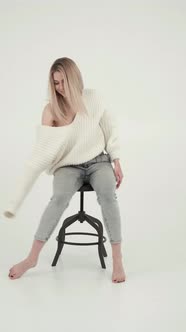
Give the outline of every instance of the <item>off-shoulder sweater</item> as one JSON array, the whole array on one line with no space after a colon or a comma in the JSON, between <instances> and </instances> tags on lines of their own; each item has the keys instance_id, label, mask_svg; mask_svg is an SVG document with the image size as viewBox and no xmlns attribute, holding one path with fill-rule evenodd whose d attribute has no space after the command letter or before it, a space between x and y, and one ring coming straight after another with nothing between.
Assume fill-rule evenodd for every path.
<instances>
[{"instance_id":1,"label":"off-shoulder sweater","mask_svg":"<svg viewBox=\"0 0 186 332\"><path fill-rule=\"evenodd\" d=\"M71 124L59 127L55 127L44 125L36 125L36 141L33 147L30 158L24 164L24 171L18 179L16 187L7 206L3 211L3 215L9 218L15 217L17 212L39 175L44 171L49 175L53 175L56 169L63 166L80 164L88 161L95 157L105 150L110 156L111 162L116 159L120 159L120 144L118 134L117 119L106 107L100 92L95 89L84 89L82 94L83 100L87 110L87 113L77 113L72 123Z\"/></svg>"}]
</instances>

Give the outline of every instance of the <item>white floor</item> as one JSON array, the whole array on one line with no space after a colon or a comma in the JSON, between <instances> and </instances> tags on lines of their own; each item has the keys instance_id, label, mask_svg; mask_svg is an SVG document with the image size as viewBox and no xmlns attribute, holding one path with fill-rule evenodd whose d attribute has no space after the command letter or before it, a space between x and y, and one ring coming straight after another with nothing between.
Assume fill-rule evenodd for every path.
<instances>
[{"instance_id":1,"label":"white floor","mask_svg":"<svg viewBox=\"0 0 186 332\"><path fill-rule=\"evenodd\" d=\"M149 265L145 263L144 258L136 253L135 260L129 248L124 256L127 279L124 283L117 284L111 283L112 264L110 243L105 244L108 255L105 259L106 269L101 268L96 246L88 247L72 246L65 245L56 267L50 267L57 247L54 237L48 243L41 253L38 266L26 273L21 279L13 280L8 279L8 271L10 267L24 257L15 241L11 244L6 242L4 247L11 252L1 252L0 286L1 290L0 304L1 310L0 331L4 332L15 331L24 331L28 332L39 331L49 331L58 330L67 332L76 331L113 331L140 332L153 331L186 332L186 307L185 303L186 293L186 271L184 267L173 262L172 267L161 269L149 259ZM27 247L23 239L23 247Z\"/></svg>"}]
</instances>

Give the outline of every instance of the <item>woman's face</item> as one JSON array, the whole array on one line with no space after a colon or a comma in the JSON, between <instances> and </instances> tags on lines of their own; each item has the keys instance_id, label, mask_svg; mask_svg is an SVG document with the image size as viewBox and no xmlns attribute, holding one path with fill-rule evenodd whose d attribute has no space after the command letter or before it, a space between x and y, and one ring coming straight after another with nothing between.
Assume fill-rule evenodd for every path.
<instances>
[{"instance_id":1,"label":"woman's face","mask_svg":"<svg viewBox=\"0 0 186 332\"><path fill-rule=\"evenodd\" d=\"M53 73L53 77L55 88L55 90L59 93L64 96L65 93L64 88L64 78L62 73L57 71Z\"/></svg>"}]
</instances>

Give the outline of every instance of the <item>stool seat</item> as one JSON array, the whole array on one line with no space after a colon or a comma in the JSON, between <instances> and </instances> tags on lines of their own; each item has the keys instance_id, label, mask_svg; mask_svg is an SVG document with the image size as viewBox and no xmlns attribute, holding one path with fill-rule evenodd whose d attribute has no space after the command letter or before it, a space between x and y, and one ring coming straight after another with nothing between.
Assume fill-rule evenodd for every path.
<instances>
[{"instance_id":1,"label":"stool seat","mask_svg":"<svg viewBox=\"0 0 186 332\"><path fill-rule=\"evenodd\" d=\"M107 257L107 253L105 248L104 243L107 239L106 238L103 234L103 226L100 220L96 218L85 213L84 208L83 210L84 198L84 192L89 191L95 191L94 190L90 183L84 182L83 185L76 191L80 192L80 211L76 214L72 216L66 218L63 223L56 238L58 245L56 253L52 263L52 266L56 266L59 257L63 248L64 244L75 245L98 245L98 252L102 268L106 268L105 262L104 261L104 257ZM78 220L81 224L85 221L89 223L97 232L98 233L76 232L72 232L68 233L66 232L66 228ZM83 243L73 242L69 242L65 241L65 236L68 235L87 235L94 236L98 237L98 242L93 242L89 243L85 242Z\"/></svg>"},{"instance_id":2,"label":"stool seat","mask_svg":"<svg viewBox=\"0 0 186 332\"><path fill-rule=\"evenodd\" d=\"M84 183L78 190L78 192L90 191L94 191L94 190L91 185L92 184L86 183Z\"/></svg>"}]
</instances>

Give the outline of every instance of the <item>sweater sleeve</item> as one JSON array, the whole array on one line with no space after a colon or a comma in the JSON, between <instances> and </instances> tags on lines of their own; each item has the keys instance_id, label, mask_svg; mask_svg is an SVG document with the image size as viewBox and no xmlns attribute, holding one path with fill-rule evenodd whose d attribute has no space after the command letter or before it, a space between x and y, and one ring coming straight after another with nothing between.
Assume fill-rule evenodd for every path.
<instances>
[{"instance_id":1,"label":"sweater sleeve","mask_svg":"<svg viewBox=\"0 0 186 332\"><path fill-rule=\"evenodd\" d=\"M11 218L16 216L16 212L23 202L25 198L30 191L32 187L36 180L39 176L47 167L52 162L56 155L56 153L59 148L58 140L56 138L54 131L47 126L40 125L37 129L37 136L35 144L32 149L31 155L29 159L25 162L21 176L17 180L15 191L11 194L11 198L7 207L3 213L7 218Z\"/></svg>"},{"instance_id":2,"label":"sweater sleeve","mask_svg":"<svg viewBox=\"0 0 186 332\"><path fill-rule=\"evenodd\" d=\"M112 111L108 110L103 104L103 113L102 115L99 123L102 130L104 134L105 140L105 149L108 154L109 152L110 158L111 156L111 161L114 161L114 159L120 159L120 154L121 145L120 141L118 128L117 124L117 120L111 112Z\"/></svg>"}]
</instances>

